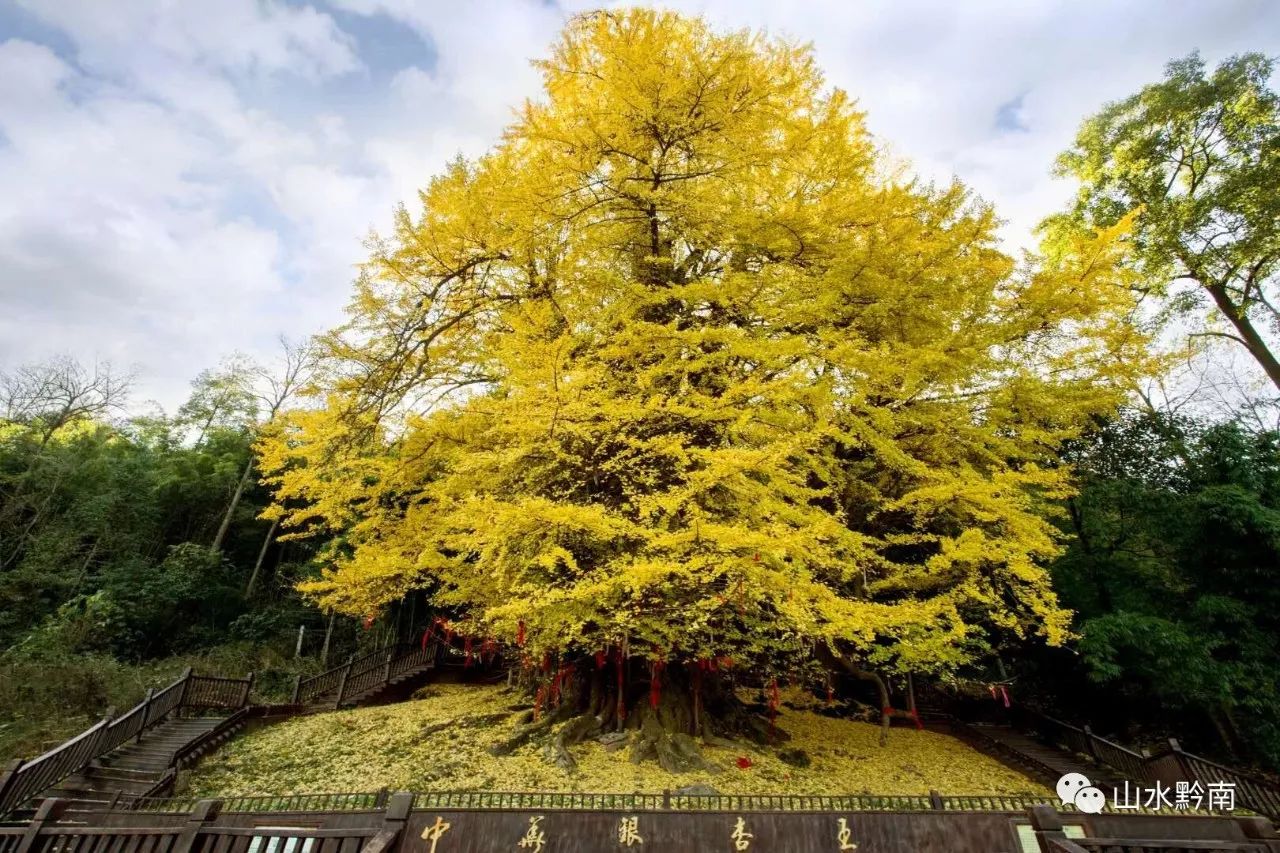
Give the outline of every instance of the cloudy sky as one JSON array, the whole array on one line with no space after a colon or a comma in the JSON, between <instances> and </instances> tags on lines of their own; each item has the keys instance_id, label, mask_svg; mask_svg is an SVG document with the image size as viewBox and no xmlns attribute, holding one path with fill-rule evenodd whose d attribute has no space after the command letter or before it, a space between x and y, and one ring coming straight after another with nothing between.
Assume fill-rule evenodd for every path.
<instances>
[{"instance_id":1,"label":"cloudy sky","mask_svg":"<svg viewBox=\"0 0 1280 853\"><path fill-rule=\"evenodd\" d=\"M232 351L269 355L277 335L303 336L338 321L365 238L454 154L478 155L491 145L521 99L537 95L538 81L527 60L542 55L567 15L587 6L555 2L438 0L0 0L0 369L62 353L138 369L137 401L181 402L192 375ZM830 81L858 97L879 140L930 178L960 177L999 207L1010 247L1031 244L1030 227L1071 192L1049 176L1049 166L1084 115L1160 76L1164 62L1198 48L1210 62L1247 49L1280 55L1280 3L1269 0L1061 0L884 0L790 3L774 0L712 0L670 4L730 27L758 27L812 42Z\"/></svg>"}]
</instances>

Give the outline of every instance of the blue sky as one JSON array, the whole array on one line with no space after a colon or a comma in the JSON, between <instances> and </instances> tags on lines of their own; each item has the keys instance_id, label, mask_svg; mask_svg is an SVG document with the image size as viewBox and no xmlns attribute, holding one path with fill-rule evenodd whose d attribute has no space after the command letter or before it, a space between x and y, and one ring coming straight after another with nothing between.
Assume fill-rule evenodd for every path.
<instances>
[{"instance_id":1,"label":"blue sky","mask_svg":"<svg viewBox=\"0 0 1280 853\"><path fill-rule=\"evenodd\" d=\"M338 323L367 237L453 156L480 154L492 144L522 99L538 95L538 79L528 61L543 54L567 15L589 7L580 3L386 0L163 2L159 0L0 0L0 369L60 353L137 368L137 403L153 398L170 409L183 399L189 378L230 351L269 356L279 333L300 337ZM1049 167L1084 115L1160 76L1165 61L1197 49L1211 62L1247 49L1280 55L1280 4L1266 0L1130 0L1122 3L1073 0L781 3L770 0L706 0L664 4L729 27L761 27L812 43L830 81L857 96L883 147L928 179L961 178L998 207L1009 249L1031 246L1031 227L1067 197L1072 187L1049 177Z\"/></svg>"}]
</instances>

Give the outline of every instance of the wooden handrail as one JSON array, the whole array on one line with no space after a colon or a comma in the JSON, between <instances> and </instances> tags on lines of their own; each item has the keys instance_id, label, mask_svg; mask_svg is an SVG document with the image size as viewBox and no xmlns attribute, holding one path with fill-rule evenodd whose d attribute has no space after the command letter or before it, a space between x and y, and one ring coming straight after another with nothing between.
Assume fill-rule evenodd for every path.
<instances>
[{"instance_id":1,"label":"wooden handrail","mask_svg":"<svg viewBox=\"0 0 1280 853\"><path fill-rule=\"evenodd\" d=\"M158 724L174 712L186 708L226 708L242 711L248 708L254 677L252 673L243 678L196 675L189 666L178 679L160 690L149 689L143 701L118 718L112 711L86 730L36 757L26 761L14 761L0 772L0 815L8 814L38 794L130 739L140 740L144 731ZM313 686L328 674L339 673L338 703L345 697L349 685L361 693L385 683L418 663L428 662L434 658L436 648L420 649L410 644L398 644L376 650L341 666L295 685L294 704L307 694L308 683Z\"/></svg>"},{"instance_id":2,"label":"wooden handrail","mask_svg":"<svg viewBox=\"0 0 1280 853\"><path fill-rule=\"evenodd\" d=\"M1234 785L1237 803L1250 810L1274 819L1280 819L1280 784L1259 774L1239 769L1185 752L1174 738L1169 739L1169 748L1154 755L1142 753L1098 735L1088 726L1076 726L1026 706L1019 706L1010 713L1011 721L1015 726L1039 733L1061 747L1088 755L1098 763L1118 771L1136 783L1171 782L1167 777L1168 767L1161 768L1160 764L1173 756L1182 782L1198 782L1205 790L1210 783L1226 782Z\"/></svg>"},{"instance_id":3,"label":"wooden handrail","mask_svg":"<svg viewBox=\"0 0 1280 853\"><path fill-rule=\"evenodd\" d=\"M353 657L341 664L311 678L295 680L291 700L295 704L309 704L322 697L333 693L336 698L326 703L338 706L349 696L363 693L388 683L396 676L416 665L434 661L438 645L434 643L424 649L415 644L399 643L377 649L359 657Z\"/></svg>"},{"instance_id":4,"label":"wooden handrail","mask_svg":"<svg viewBox=\"0 0 1280 853\"><path fill-rule=\"evenodd\" d=\"M336 684L343 670L347 668L348 664L362 665L366 662L386 653L388 648L384 647L373 651L313 676L299 681L295 688L293 703L305 703L332 690Z\"/></svg>"},{"instance_id":5,"label":"wooden handrail","mask_svg":"<svg viewBox=\"0 0 1280 853\"><path fill-rule=\"evenodd\" d=\"M32 759L11 763L0 777L0 816L9 813L54 784L89 765L93 761L131 739L140 740L143 732L165 720L170 714L185 707L245 707L254 678L232 678L213 676L196 676L189 666L178 679L160 690L149 689L141 702L122 715L116 717L114 709L91 727ZM201 689L210 685L213 691L201 696Z\"/></svg>"}]
</instances>

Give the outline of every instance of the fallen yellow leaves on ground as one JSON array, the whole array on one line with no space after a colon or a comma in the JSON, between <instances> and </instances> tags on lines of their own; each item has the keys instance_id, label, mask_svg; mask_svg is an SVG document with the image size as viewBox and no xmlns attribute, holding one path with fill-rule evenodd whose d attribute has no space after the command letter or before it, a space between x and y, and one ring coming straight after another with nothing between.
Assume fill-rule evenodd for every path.
<instances>
[{"instance_id":1,"label":"fallen yellow leaves on ground","mask_svg":"<svg viewBox=\"0 0 1280 853\"><path fill-rule=\"evenodd\" d=\"M197 767L188 784L188 793L198 796L364 791L379 789L430 791L466 790L629 793L654 792L701 783L727 794L925 794L932 788L944 794L1045 793L1045 788L954 738L937 732L894 728L887 748L877 746L877 726L783 707L777 723L792 739L773 748L744 743L739 749L703 747L707 758L725 768L719 773L669 774L652 762L631 764L624 751L611 753L594 741L574 748L580 771L572 776L543 760L539 744L531 744L502 759L488 754L487 748L515 728L521 697L499 686L448 684L431 687L427 698L397 704L306 716L265 727L237 739ZM813 763L803 769L786 764L776 756L779 749L804 749ZM750 760L750 767L739 768L739 757ZM503 720L492 717L510 711Z\"/></svg>"}]
</instances>

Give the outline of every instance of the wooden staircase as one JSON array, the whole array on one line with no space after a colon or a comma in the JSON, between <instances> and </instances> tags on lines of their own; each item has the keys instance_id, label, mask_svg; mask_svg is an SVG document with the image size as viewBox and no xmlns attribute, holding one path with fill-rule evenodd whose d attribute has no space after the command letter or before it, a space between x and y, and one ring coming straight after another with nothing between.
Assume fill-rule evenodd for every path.
<instances>
[{"instance_id":1,"label":"wooden staircase","mask_svg":"<svg viewBox=\"0 0 1280 853\"><path fill-rule=\"evenodd\" d=\"M251 709L248 700L254 677L232 678L194 675L189 668L178 680L159 691L149 690L143 701L120 717L111 712L95 725L34 759L13 761L0 772L0 816L22 814L52 797L73 801L76 807L91 808L150 794L171 784L178 766L233 734L246 720ZM210 711L221 716L194 716Z\"/></svg>"},{"instance_id":2,"label":"wooden staircase","mask_svg":"<svg viewBox=\"0 0 1280 853\"><path fill-rule=\"evenodd\" d=\"M1007 763L1019 764L1019 769L1038 777L1052 788L1057 779L1068 773L1079 773L1087 777L1094 785L1109 793L1114 788L1120 788L1125 780L1116 770L1078 755L1058 746L1051 744L1004 724L975 723L967 726L971 734L976 731L988 752L993 752Z\"/></svg>"},{"instance_id":3,"label":"wooden staircase","mask_svg":"<svg viewBox=\"0 0 1280 853\"><path fill-rule=\"evenodd\" d=\"M193 743L200 741L220 727L230 717L197 717L170 719L144 732L138 740L126 743L96 759L83 769L67 777L40 794L41 798L57 797L70 801L69 808L73 810L107 807L120 801L150 795L168 775L175 762L175 757ZM244 724L243 717L233 730L224 732L227 738Z\"/></svg>"},{"instance_id":4,"label":"wooden staircase","mask_svg":"<svg viewBox=\"0 0 1280 853\"><path fill-rule=\"evenodd\" d=\"M149 691L145 701L118 718L111 713L97 724L46 753L30 760L16 760L0 770L0 816L26 814L46 800L60 799L76 811L126 804L171 791L177 770L241 731L250 717L285 716L303 712L353 707L378 701L405 688L457 654L437 642L421 646L404 644L379 649L308 679L296 681L290 706L249 705L253 677L229 678L194 675L190 670L162 691Z\"/></svg>"}]
</instances>

